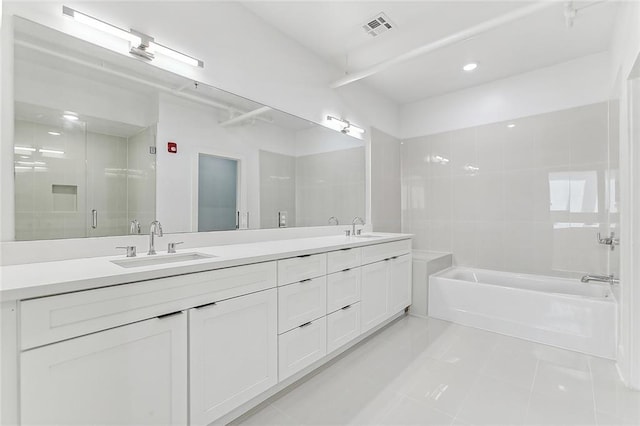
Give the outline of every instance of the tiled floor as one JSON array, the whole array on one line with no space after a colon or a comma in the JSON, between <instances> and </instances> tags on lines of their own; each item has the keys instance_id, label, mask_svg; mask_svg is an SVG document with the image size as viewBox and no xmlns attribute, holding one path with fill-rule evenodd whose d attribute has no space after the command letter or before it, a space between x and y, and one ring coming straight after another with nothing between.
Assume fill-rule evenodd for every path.
<instances>
[{"instance_id":1,"label":"tiled floor","mask_svg":"<svg viewBox=\"0 0 640 426\"><path fill-rule=\"evenodd\" d=\"M640 393L629 390L619 381L613 362L433 319L424 319L408 316L400 319L376 335L352 349L330 366L243 420L241 424L256 425L418 424L423 425L536 425L540 424L571 425L640 425Z\"/></svg>"}]
</instances>

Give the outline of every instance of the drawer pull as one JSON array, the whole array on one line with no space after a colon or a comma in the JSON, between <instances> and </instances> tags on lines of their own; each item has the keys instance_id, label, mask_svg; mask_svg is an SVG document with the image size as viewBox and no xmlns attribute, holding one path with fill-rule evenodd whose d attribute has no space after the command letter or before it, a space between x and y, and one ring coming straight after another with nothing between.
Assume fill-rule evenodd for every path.
<instances>
[{"instance_id":1,"label":"drawer pull","mask_svg":"<svg viewBox=\"0 0 640 426\"><path fill-rule=\"evenodd\" d=\"M342 272L347 272L351 270L351 268L345 268L347 269L343 269Z\"/></svg>"},{"instance_id":2,"label":"drawer pull","mask_svg":"<svg viewBox=\"0 0 640 426\"><path fill-rule=\"evenodd\" d=\"M353 249L351 248L344 248L340 249L340 251L348 251Z\"/></svg>"},{"instance_id":3,"label":"drawer pull","mask_svg":"<svg viewBox=\"0 0 640 426\"><path fill-rule=\"evenodd\" d=\"M209 303L197 306L193 309L199 309L207 307L216 305L218 303L216 302L212 302L210 303Z\"/></svg>"},{"instance_id":4,"label":"drawer pull","mask_svg":"<svg viewBox=\"0 0 640 426\"><path fill-rule=\"evenodd\" d=\"M353 306L351 305L347 305L347 306L340 308L343 310L347 310L351 308Z\"/></svg>"},{"instance_id":5,"label":"drawer pull","mask_svg":"<svg viewBox=\"0 0 640 426\"><path fill-rule=\"evenodd\" d=\"M312 324L312 322L310 321L308 322L303 324L299 326L299 328L303 328Z\"/></svg>"},{"instance_id":6,"label":"drawer pull","mask_svg":"<svg viewBox=\"0 0 640 426\"><path fill-rule=\"evenodd\" d=\"M312 281L312 279L304 279L300 281L300 283L304 283Z\"/></svg>"},{"instance_id":7,"label":"drawer pull","mask_svg":"<svg viewBox=\"0 0 640 426\"><path fill-rule=\"evenodd\" d=\"M309 257L312 255L310 254L306 254L308 255L304 255L296 256L299 258L304 258Z\"/></svg>"},{"instance_id":8,"label":"drawer pull","mask_svg":"<svg viewBox=\"0 0 640 426\"><path fill-rule=\"evenodd\" d=\"M181 311L177 311L175 312L169 313L157 316L157 319L162 319L173 316L178 315L184 313Z\"/></svg>"}]
</instances>

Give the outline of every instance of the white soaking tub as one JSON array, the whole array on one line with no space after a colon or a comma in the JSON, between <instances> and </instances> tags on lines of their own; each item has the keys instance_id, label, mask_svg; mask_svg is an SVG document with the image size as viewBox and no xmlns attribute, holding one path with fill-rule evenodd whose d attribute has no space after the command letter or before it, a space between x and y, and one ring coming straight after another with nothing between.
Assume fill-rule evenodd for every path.
<instances>
[{"instance_id":1,"label":"white soaking tub","mask_svg":"<svg viewBox=\"0 0 640 426\"><path fill-rule=\"evenodd\" d=\"M429 316L465 325L615 360L616 348L616 315L617 304L609 284L583 283L578 280L468 268L454 267L431 276L429 284Z\"/></svg>"}]
</instances>

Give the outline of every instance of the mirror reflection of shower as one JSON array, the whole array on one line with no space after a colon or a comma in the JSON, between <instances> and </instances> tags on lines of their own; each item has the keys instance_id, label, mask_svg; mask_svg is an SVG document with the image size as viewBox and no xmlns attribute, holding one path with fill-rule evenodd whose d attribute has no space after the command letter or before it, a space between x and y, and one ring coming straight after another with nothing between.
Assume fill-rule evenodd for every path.
<instances>
[{"instance_id":1,"label":"mirror reflection of shower","mask_svg":"<svg viewBox=\"0 0 640 426\"><path fill-rule=\"evenodd\" d=\"M155 146L155 125L148 128L85 116L74 112L20 102L16 102L14 151L16 240L23 240L122 235L129 233L130 224L133 219L145 224L153 220L155 213L155 156L150 148Z\"/></svg>"}]
</instances>

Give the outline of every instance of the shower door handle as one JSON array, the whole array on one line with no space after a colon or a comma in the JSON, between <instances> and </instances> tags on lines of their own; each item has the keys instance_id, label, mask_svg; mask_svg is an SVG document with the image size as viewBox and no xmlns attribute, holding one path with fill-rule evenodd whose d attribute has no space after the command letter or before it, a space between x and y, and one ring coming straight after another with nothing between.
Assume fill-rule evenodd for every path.
<instances>
[{"instance_id":1,"label":"shower door handle","mask_svg":"<svg viewBox=\"0 0 640 426\"><path fill-rule=\"evenodd\" d=\"M95 229L98 227L98 213L96 209L92 209L92 228Z\"/></svg>"}]
</instances>

